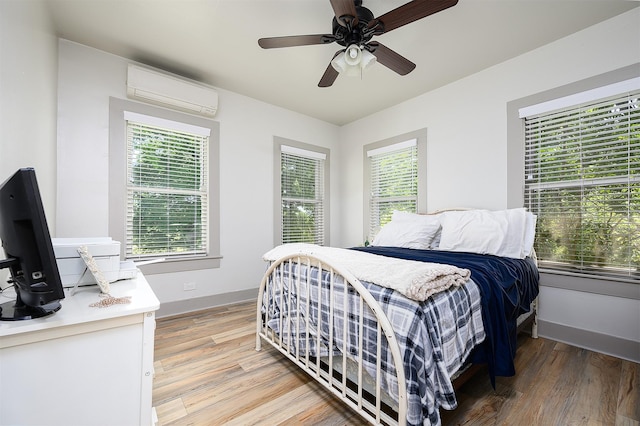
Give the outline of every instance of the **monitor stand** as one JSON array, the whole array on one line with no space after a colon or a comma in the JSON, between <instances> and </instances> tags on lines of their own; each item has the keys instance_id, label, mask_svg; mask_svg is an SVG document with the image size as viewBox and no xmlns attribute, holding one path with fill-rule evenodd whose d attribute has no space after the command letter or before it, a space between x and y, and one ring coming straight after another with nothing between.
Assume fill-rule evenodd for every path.
<instances>
[{"instance_id":1,"label":"monitor stand","mask_svg":"<svg viewBox=\"0 0 640 426\"><path fill-rule=\"evenodd\" d=\"M25 305L20 298L19 292L15 292L17 296L15 301L10 301L0 304L0 321L16 321L33 319L47 316L61 309L61 305L59 301L54 302L40 307L33 307Z\"/></svg>"}]
</instances>

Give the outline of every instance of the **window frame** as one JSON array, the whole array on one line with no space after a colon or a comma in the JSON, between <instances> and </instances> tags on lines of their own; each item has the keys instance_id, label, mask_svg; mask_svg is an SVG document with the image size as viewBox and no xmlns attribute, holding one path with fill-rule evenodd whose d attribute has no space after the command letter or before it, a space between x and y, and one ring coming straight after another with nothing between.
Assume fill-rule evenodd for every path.
<instances>
[{"instance_id":1,"label":"window frame","mask_svg":"<svg viewBox=\"0 0 640 426\"><path fill-rule=\"evenodd\" d=\"M275 197L274 206L274 245L279 245L283 243L282 234L283 230L282 221L282 186L281 182L282 158L282 147L286 146L311 152L320 154L325 156L323 173L324 180L323 209L324 245L330 245L330 222L329 218L330 208L330 191L329 187L330 181L330 150L327 148L288 139L282 137L274 136L274 193Z\"/></svg>"},{"instance_id":2,"label":"window frame","mask_svg":"<svg viewBox=\"0 0 640 426\"><path fill-rule=\"evenodd\" d=\"M210 129L208 152L209 169L208 244L206 255L190 256L175 258L168 258L162 262L148 264L141 267L145 274L154 274L216 268L220 267L220 233L219 196L219 123L215 121L189 114L119 98L109 97L109 232L110 236L121 243L121 258L125 260L126 246L126 193L127 171L127 148L125 111L193 125Z\"/></svg>"},{"instance_id":3,"label":"window frame","mask_svg":"<svg viewBox=\"0 0 640 426\"><path fill-rule=\"evenodd\" d=\"M552 89L508 102L507 110L507 205L510 209L524 206L525 153L524 119L519 118L519 110L525 107L573 95L634 78L640 77L640 62L632 65ZM558 288L632 299L640 299L640 283L636 280L629 278L564 271L540 267L541 285Z\"/></svg>"},{"instance_id":4,"label":"window frame","mask_svg":"<svg viewBox=\"0 0 640 426\"><path fill-rule=\"evenodd\" d=\"M607 87L608 91L616 95L604 95L598 91L592 97L576 100L579 104L557 108L555 105L531 112L522 109L520 116L525 120L527 165L525 171L525 207L538 216L538 232L542 229L545 219L555 223L566 223L564 218L579 221L582 225L575 227L581 241L570 240L562 244L571 254L559 254L549 247L547 256L543 257L543 250L538 243L538 259L542 268L567 271L596 276L609 275L622 278L639 278L631 256L633 246L630 240L622 244L626 250L597 258L592 249L581 249L584 235L589 235L589 226L603 225L604 216L600 216L603 208L609 214L619 218L622 230L617 230L607 242L612 244L619 238L628 238L635 228L633 210L630 210L630 197L640 183L640 176L632 169L633 159L640 154L640 148L631 136L632 123L637 125L640 121L637 99L640 95L640 90L631 88L627 90L616 85ZM544 240L549 246L558 248L554 240L561 235L554 235ZM589 241L593 248L597 248L597 242ZM545 231L552 232L553 225L549 225ZM618 204L614 207L609 203L615 200ZM640 83L640 79L630 81Z\"/></svg>"},{"instance_id":5,"label":"window frame","mask_svg":"<svg viewBox=\"0 0 640 426\"><path fill-rule=\"evenodd\" d=\"M427 184L427 129L423 128L415 131L403 134L365 145L363 147L363 170L364 174L363 181L363 237L362 242L368 241L371 242L376 235L370 235L371 211L371 199L372 181L371 164L368 153L374 150L382 149L408 141L415 139L416 141L418 165L417 176L417 194L416 213L427 213L427 196L426 192Z\"/></svg>"}]
</instances>

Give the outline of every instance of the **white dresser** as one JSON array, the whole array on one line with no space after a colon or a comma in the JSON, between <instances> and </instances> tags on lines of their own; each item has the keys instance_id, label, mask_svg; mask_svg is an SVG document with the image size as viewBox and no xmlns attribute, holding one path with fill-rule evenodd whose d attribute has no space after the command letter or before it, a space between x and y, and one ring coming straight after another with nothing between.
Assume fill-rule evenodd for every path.
<instances>
[{"instance_id":1,"label":"white dresser","mask_svg":"<svg viewBox=\"0 0 640 426\"><path fill-rule=\"evenodd\" d=\"M155 320L155 312L159 307L159 302L143 275L139 271L135 279L111 283L111 294L115 297L131 296L131 303L98 308L89 305L100 301L98 286L80 287L72 297L66 289L61 311L49 316L33 320L12 322L0 322L0 425L48 425L80 426L101 425L117 426L152 425L155 418L152 407L153 363Z\"/></svg>"}]
</instances>

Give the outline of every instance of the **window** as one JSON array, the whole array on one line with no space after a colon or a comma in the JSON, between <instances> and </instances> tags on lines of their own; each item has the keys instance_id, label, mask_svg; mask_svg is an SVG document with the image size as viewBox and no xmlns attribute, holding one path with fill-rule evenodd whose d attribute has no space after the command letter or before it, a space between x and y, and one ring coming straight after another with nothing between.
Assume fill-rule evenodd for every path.
<instances>
[{"instance_id":1,"label":"window","mask_svg":"<svg viewBox=\"0 0 640 426\"><path fill-rule=\"evenodd\" d=\"M127 184L126 259L137 259L164 257L202 256L207 254L208 200L208 149L210 129L162 120L153 117L126 112L125 116L127 131Z\"/></svg>"},{"instance_id":2,"label":"window","mask_svg":"<svg viewBox=\"0 0 640 426\"><path fill-rule=\"evenodd\" d=\"M110 206L110 235L122 242L122 258L135 260L165 258L164 262L144 267L146 273L155 273L219 267L218 170L217 160L218 148L218 124L210 120L134 102L111 98L110 103Z\"/></svg>"},{"instance_id":3,"label":"window","mask_svg":"<svg viewBox=\"0 0 640 426\"><path fill-rule=\"evenodd\" d=\"M423 151L426 140L426 132L422 131L374 144L364 146L365 162L365 197L365 210L366 214L365 223L365 238L371 241L383 225L389 222L394 210L417 212L424 209L424 193L423 189L426 179L426 167L420 159L425 157L419 153Z\"/></svg>"},{"instance_id":4,"label":"window","mask_svg":"<svg viewBox=\"0 0 640 426\"><path fill-rule=\"evenodd\" d=\"M575 106L556 107L562 104L562 100L537 107L523 108L520 113L525 125L525 206L538 216L535 248L541 267L591 274L626 276L637 274L640 266L640 102L640 91L632 90L619 95L588 99Z\"/></svg>"},{"instance_id":5,"label":"window","mask_svg":"<svg viewBox=\"0 0 640 426\"><path fill-rule=\"evenodd\" d=\"M276 148L277 166L276 186L279 196L277 217L279 221L276 227L277 232L276 243L285 243L302 242L323 245L328 244L328 223L327 219L328 203L328 150L292 141L276 138L275 144Z\"/></svg>"}]
</instances>

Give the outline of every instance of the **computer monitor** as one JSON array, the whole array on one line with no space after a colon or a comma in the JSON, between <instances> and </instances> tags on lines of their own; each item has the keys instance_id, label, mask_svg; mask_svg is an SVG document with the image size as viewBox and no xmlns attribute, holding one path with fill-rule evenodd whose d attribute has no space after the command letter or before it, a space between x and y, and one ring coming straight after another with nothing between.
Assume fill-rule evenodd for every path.
<instances>
[{"instance_id":1,"label":"computer monitor","mask_svg":"<svg viewBox=\"0 0 640 426\"><path fill-rule=\"evenodd\" d=\"M65 297L62 283L59 273L34 168L21 168L0 186L0 238L6 256L4 260L0 259L0 269L8 268L10 272L9 283L13 284L16 294L16 300L0 304L0 320L10 321L25 320L47 316L61 309L60 301Z\"/></svg>"}]
</instances>

